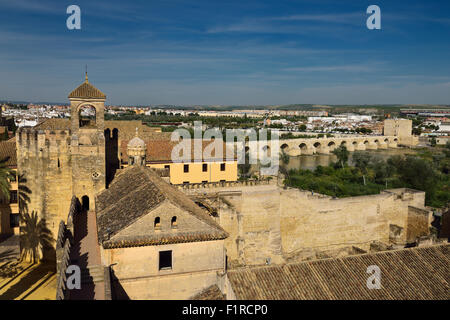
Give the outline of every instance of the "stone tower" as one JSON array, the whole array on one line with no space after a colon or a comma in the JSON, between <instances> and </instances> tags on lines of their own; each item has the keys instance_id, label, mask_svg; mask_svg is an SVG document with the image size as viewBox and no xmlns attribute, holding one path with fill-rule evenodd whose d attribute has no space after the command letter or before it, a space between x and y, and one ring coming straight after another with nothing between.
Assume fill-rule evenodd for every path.
<instances>
[{"instance_id":1,"label":"stone tower","mask_svg":"<svg viewBox=\"0 0 450 320\"><path fill-rule=\"evenodd\" d=\"M105 94L90 84L86 73L86 81L68 95L71 105L71 146L72 168L72 191L75 196L79 198L86 209L94 209L95 203L94 198L96 193L104 189L106 181L105 154L104 117L104 105L106 98Z\"/></svg>"},{"instance_id":2,"label":"stone tower","mask_svg":"<svg viewBox=\"0 0 450 320\"><path fill-rule=\"evenodd\" d=\"M144 141L138 137L138 130L136 127L136 136L132 139L129 142L127 146L127 153L129 157L128 163L131 165L141 166L145 166L146 164L146 145Z\"/></svg>"}]
</instances>

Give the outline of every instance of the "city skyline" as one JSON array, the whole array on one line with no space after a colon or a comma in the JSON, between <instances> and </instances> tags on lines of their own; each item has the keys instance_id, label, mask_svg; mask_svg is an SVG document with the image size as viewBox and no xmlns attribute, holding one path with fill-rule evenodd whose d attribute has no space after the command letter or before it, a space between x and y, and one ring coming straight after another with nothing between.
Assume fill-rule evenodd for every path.
<instances>
[{"instance_id":1,"label":"city skyline","mask_svg":"<svg viewBox=\"0 0 450 320\"><path fill-rule=\"evenodd\" d=\"M67 7L73 3L44 1L38 3L21 0L12 2L0 1L1 13L0 42L2 46L0 65L3 76L0 81L0 100L65 102L70 89L84 81L84 65L88 65L90 81L103 88L108 97L107 104L142 105L266 105L311 104L448 104L450 99L450 63L443 53L449 50L449 44L442 41L450 36L450 19L444 15L450 5L435 0L421 5L419 1L409 1L408 5L383 1L376 2L381 9L381 30L367 30L366 23L368 6L375 3L342 1L337 5L329 1L302 1L296 4L284 1L273 4L267 1L233 2L214 4L202 1L191 5L180 1L124 4L117 1L90 3L82 0L77 3L81 9L81 30L68 30L66 26Z\"/></svg>"}]
</instances>

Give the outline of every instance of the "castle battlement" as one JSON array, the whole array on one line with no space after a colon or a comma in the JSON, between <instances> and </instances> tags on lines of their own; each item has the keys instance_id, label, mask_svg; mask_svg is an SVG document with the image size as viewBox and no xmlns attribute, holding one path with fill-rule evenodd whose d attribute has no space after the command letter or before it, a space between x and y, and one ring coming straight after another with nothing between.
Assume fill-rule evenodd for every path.
<instances>
[{"instance_id":1,"label":"castle battlement","mask_svg":"<svg viewBox=\"0 0 450 320\"><path fill-rule=\"evenodd\" d=\"M23 128L18 130L16 134L17 148L19 151L19 158L40 157L44 157L51 153L67 153L70 147L71 141L70 130L38 130L31 128Z\"/></svg>"}]
</instances>

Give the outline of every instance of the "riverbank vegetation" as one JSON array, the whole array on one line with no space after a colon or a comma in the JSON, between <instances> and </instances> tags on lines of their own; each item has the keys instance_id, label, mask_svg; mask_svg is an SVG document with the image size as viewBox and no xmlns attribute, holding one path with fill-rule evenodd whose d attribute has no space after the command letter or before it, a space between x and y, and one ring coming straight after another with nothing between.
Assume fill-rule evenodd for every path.
<instances>
[{"instance_id":1,"label":"riverbank vegetation","mask_svg":"<svg viewBox=\"0 0 450 320\"><path fill-rule=\"evenodd\" d=\"M343 147L337 148L333 153L339 158L337 162L325 167L320 165L313 171L300 169L285 171L285 185L337 197L343 197L376 194L385 189L396 188L409 188L426 191L426 205L434 207L443 207L450 202L450 143L444 147L423 149L418 150L415 155L396 155L384 160L371 155L365 152L354 152L353 157L353 166L348 166L348 151Z\"/></svg>"}]
</instances>

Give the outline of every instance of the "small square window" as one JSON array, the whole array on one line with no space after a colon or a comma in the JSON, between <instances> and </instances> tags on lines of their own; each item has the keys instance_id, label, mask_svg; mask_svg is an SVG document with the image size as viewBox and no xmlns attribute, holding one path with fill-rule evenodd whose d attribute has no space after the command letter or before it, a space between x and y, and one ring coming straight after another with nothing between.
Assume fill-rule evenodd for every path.
<instances>
[{"instance_id":1,"label":"small square window","mask_svg":"<svg viewBox=\"0 0 450 320\"><path fill-rule=\"evenodd\" d=\"M221 171L225 171L225 163L221 163L220 169Z\"/></svg>"},{"instance_id":2,"label":"small square window","mask_svg":"<svg viewBox=\"0 0 450 320\"><path fill-rule=\"evenodd\" d=\"M12 190L14 191L10 191L10 203L17 203L18 201L17 194L17 190Z\"/></svg>"},{"instance_id":3,"label":"small square window","mask_svg":"<svg viewBox=\"0 0 450 320\"><path fill-rule=\"evenodd\" d=\"M163 270L172 269L172 251L170 250L168 251L160 251L159 254L159 270Z\"/></svg>"},{"instance_id":4,"label":"small square window","mask_svg":"<svg viewBox=\"0 0 450 320\"><path fill-rule=\"evenodd\" d=\"M184 172L187 173L189 172L189 166L190 165L186 164L184 166Z\"/></svg>"},{"instance_id":5,"label":"small square window","mask_svg":"<svg viewBox=\"0 0 450 320\"><path fill-rule=\"evenodd\" d=\"M203 172L207 172L208 165L206 163L202 165L202 170Z\"/></svg>"},{"instance_id":6,"label":"small square window","mask_svg":"<svg viewBox=\"0 0 450 320\"><path fill-rule=\"evenodd\" d=\"M170 165L165 165L164 168L170 170Z\"/></svg>"}]
</instances>

